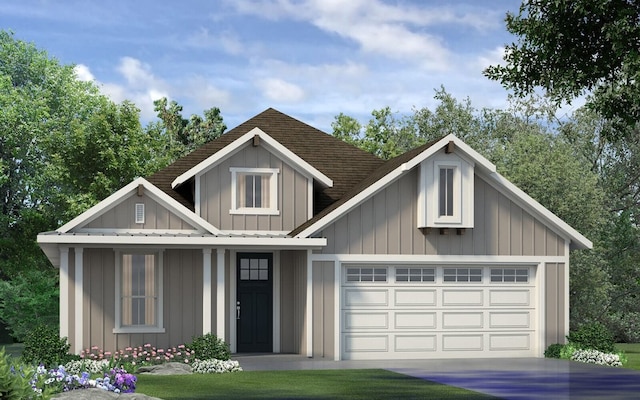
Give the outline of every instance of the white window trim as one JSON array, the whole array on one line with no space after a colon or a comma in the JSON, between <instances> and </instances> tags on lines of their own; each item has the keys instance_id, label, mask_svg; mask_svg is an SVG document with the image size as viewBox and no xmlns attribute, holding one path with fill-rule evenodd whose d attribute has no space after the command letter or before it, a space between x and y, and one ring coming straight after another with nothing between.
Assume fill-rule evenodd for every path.
<instances>
[{"instance_id":1,"label":"white window trim","mask_svg":"<svg viewBox=\"0 0 640 400\"><path fill-rule=\"evenodd\" d=\"M437 223L462 224L462 218L462 182L461 176L462 172L462 167L460 161L434 161L433 178L434 208L433 212L434 216L434 222ZM440 215L440 171L443 169L453 169L453 215L449 216L445 215Z\"/></svg>"},{"instance_id":2,"label":"white window trim","mask_svg":"<svg viewBox=\"0 0 640 400\"><path fill-rule=\"evenodd\" d=\"M144 224L145 222L145 203L136 203L134 212L135 216L135 223L138 224Z\"/></svg>"},{"instance_id":3,"label":"white window trim","mask_svg":"<svg viewBox=\"0 0 640 400\"><path fill-rule=\"evenodd\" d=\"M163 318L163 254L163 250L154 249L144 250L124 250L115 250L115 326L112 332L117 334L124 333L165 333ZM158 298L157 307L156 326L122 326L121 321L121 280L122 256L125 254L155 254L157 259L158 288L157 292Z\"/></svg>"},{"instance_id":4,"label":"white window trim","mask_svg":"<svg viewBox=\"0 0 640 400\"><path fill-rule=\"evenodd\" d=\"M231 177L231 205L230 214L255 215L279 215L278 204L278 179L279 169L275 168L250 168L230 167ZM255 174L266 175L270 174L269 183L270 187L269 188L269 208L259 208L237 207L237 173L248 174Z\"/></svg>"}]
</instances>

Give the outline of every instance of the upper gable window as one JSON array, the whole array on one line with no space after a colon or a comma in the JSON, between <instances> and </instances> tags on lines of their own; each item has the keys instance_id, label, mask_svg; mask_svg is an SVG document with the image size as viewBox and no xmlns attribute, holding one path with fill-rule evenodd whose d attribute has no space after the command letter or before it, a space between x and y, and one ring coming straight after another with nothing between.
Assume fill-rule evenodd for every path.
<instances>
[{"instance_id":1,"label":"upper gable window","mask_svg":"<svg viewBox=\"0 0 640 400\"><path fill-rule=\"evenodd\" d=\"M230 167L232 185L231 196L231 203L232 207L229 213L236 214L252 214L275 215L279 215L277 193L278 193L277 178L279 170L270 168L238 168Z\"/></svg>"},{"instance_id":2,"label":"upper gable window","mask_svg":"<svg viewBox=\"0 0 640 400\"><path fill-rule=\"evenodd\" d=\"M454 154L439 154L421 163L419 176L418 205L418 227L455 228L473 228L474 166L464 158Z\"/></svg>"}]
</instances>

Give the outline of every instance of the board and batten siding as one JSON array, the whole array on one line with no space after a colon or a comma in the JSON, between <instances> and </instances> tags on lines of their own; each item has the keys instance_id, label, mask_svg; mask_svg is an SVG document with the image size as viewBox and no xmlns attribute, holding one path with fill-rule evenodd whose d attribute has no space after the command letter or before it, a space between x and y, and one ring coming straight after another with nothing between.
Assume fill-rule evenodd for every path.
<instances>
[{"instance_id":1,"label":"board and batten siding","mask_svg":"<svg viewBox=\"0 0 640 400\"><path fill-rule=\"evenodd\" d=\"M439 229L432 229L426 234L417 228L417 169L414 169L385 188L355 208L320 232L318 236L327 238L327 246L317 253L324 254L396 254L419 255L492 255L545 256L564 256L564 240L541 222L503 195L477 175L475 175L474 188L475 219L473 229L466 229L463 235L457 235L454 229L447 230L447 234L441 234Z\"/></svg>"},{"instance_id":2,"label":"board and batten siding","mask_svg":"<svg viewBox=\"0 0 640 400\"><path fill-rule=\"evenodd\" d=\"M334 332L339 327L335 327L335 313L341 311L336 309L335 298L335 290L340 290L335 285L335 273L334 262L318 261L313 261L313 292L312 296L313 302L313 357L325 358L333 360L335 356L335 349L334 345L335 337Z\"/></svg>"},{"instance_id":3,"label":"board and batten siding","mask_svg":"<svg viewBox=\"0 0 640 400\"><path fill-rule=\"evenodd\" d=\"M105 229L164 229L195 230L195 228L170 211L165 207L146 195L139 196L133 194L114 207L80 228ZM145 224L140 224L135 223L135 205L140 203L145 204Z\"/></svg>"},{"instance_id":4,"label":"board and batten siding","mask_svg":"<svg viewBox=\"0 0 640 400\"><path fill-rule=\"evenodd\" d=\"M306 269L307 255L306 251L284 250L280 252L280 286L281 290L280 297L280 316L281 352L286 353L303 354L306 344L305 318L306 302L306 285L307 273Z\"/></svg>"},{"instance_id":5,"label":"board and batten siding","mask_svg":"<svg viewBox=\"0 0 640 400\"><path fill-rule=\"evenodd\" d=\"M151 342L155 347L164 348L189 342L193 336L202 334L202 250L168 249L164 251L163 284L163 314L165 333L133 334L114 334L116 301L115 296L115 253L113 249L86 248L83 253L83 310L84 328L82 342L83 349L96 346L105 351L113 351L132 346L140 346ZM74 335L74 301L73 284L70 284L69 319L69 338L73 349L76 339ZM73 249L70 249L70 278L73 283L74 274ZM211 265L215 267L215 257ZM211 318L215 322L215 314Z\"/></svg>"},{"instance_id":6,"label":"board and batten siding","mask_svg":"<svg viewBox=\"0 0 640 400\"><path fill-rule=\"evenodd\" d=\"M566 319L565 310L568 310L565 297L565 287L567 287L565 270L566 266L564 263L547 263L545 266L545 281L544 283L546 304L543 313L546 317L545 322L545 340L546 346L556 343L565 343L569 328L566 324Z\"/></svg>"},{"instance_id":7,"label":"board and batten siding","mask_svg":"<svg viewBox=\"0 0 640 400\"><path fill-rule=\"evenodd\" d=\"M200 216L215 226L223 230L251 230L291 231L308 219L308 179L282 160L261 146L255 147L247 145L200 177ZM244 215L230 214L231 206L231 167L244 168L275 168L279 169L278 178L278 207L279 215Z\"/></svg>"}]
</instances>

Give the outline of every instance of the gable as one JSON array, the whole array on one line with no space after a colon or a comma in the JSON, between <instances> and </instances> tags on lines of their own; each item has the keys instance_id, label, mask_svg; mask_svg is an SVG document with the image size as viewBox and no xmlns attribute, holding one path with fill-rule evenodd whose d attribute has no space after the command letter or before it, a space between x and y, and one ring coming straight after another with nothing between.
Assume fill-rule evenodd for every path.
<instances>
[{"instance_id":1,"label":"gable","mask_svg":"<svg viewBox=\"0 0 640 400\"><path fill-rule=\"evenodd\" d=\"M563 256L565 252L565 239L477 175L474 178L474 228L461 231L454 229L419 229L416 225L417 205L418 197L414 195L418 192L418 170L414 169L393 182L319 232L317 236L327 238L327 246L318 252L329 254L389 254L412 255L533 256Z\"/></svg>"}]
</instances>

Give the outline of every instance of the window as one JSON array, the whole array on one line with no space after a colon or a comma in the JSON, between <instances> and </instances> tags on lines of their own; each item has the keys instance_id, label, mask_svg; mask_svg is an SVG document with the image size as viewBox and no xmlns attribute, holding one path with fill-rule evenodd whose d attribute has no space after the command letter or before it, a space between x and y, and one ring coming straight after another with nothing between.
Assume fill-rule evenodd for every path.
<instances>
[{"instance_id":1,"label":"window","mask_svg":"<svg viewBox=\"0 0 640 400\"><path fill-rule=\"evenodd\" d=\"M277 179L278 169L262 168L230 168L232 179L231 203L232 207L230 212L233 214L267 214L278 215L277 198Z\"/></svg>"},{"instance_id":2,"label":"window","mask_svg":"<svg viewBox=\"0 0 640 400\"><path fill-rule=\"evenodd\" d=\"M441 167L439 170L439 216L454 216L454 186L453 182L455 169L452 167Z\"/></svg>"},{"instance_id":3,"label":"window","mask_svg":"<svg viewBox=\"0 0 640 400\"><path fill-rule=\"evenodd\" d=\"M359 267L348 267L346 274L346 282L387 282L387 268Z\"/></svg>"},{"instance_id":4,"label":"window","mask_svg":"<svg viewBox=\"0 0 640 400\"><path fill-rule=\"evenodd\" d=\"M491 282L509 282L524 283L528 283L529 279L529 270L526 268L491 268Z\"/></svg>"},{"instance_id":5,"label":"window","mask_svg":"<svg viewBox=\"0 0 640 400\"><path fill-rule=\"evenodd\" d=\"M396 282L435 282L435 268L397 268L395 269L396 273Z\"/></svg>"},{"instance_id":6,"label":"window","mask_svg":"<svg viewBox=\"0 0 640 400\"><path fill-rule=\"evenodd\" d=\"M132 252L118 254L119 264L116 269L117 286L116 290L117 302L115 333L140 332L164 332L162 325L162 253L144 253Z\"/></svg>"},{"instance_id":7,"label":"window","mask_svg":"<svg viewBox=\"0 0 640 400\"><path fill-rule=\"evenodd\" d=\"M251 280L252 281L262 280L266 281L269 280L269 259L265 258L240 258L240 280L247 281Z\"/></svg>"},{"instance_id":8,"label":"window","mask_svg":"<svg viewBox=\"0 0 640 400\"><path fill-rule=\"evenodd\" d=\"M443 278L444 282L482 282L482 268L444 268L444 276Z\"/></svg>"}]
</instances>

